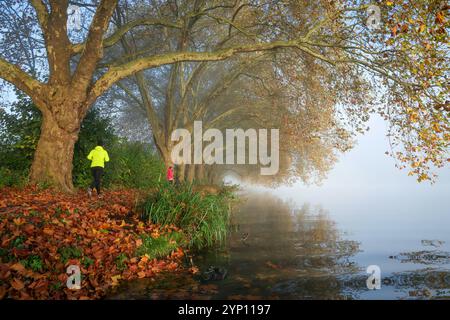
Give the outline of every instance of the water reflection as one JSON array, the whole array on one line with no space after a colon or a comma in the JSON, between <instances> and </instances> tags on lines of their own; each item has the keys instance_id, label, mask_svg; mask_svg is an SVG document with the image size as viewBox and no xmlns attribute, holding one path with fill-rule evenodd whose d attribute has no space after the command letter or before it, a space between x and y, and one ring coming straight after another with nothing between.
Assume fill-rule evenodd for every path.
<instances>
[{"instance_id":1,"label":"water reflection","mask_svg":"<svg viewBox=\"0 0 450 320\"><path fill-rule=\"evenodd\" d=\"M297 210L290 202L285 202L269 194L248 194L233 218L233 227L225 246L196 254L193 261L204 271L213 266L218 266L227 270L227 277L220 281L204 281L205 277L200 276L189 280L185 274L182 280L172 276L155 284L151 281L138 281L121 288L114 297L165 298L225 298L229 299L252 298L291 299L307 298L316 299L339 299L348 298L348 293L344 292L342 285L346 275L355 274L361 270L350 258L359 251L359 243L343 238L336 225L322 208L305 205Z\"/></svg>"},{"instance_id":2,"label":"water reflection","mask_svg":"<svg viewBox=\"0 0 450 320\"><path fill-rule=\"evenodd\" d=\"M243 195L245 199L233 216L232 227L227 242L223 246L194 254L193 259L195 264L199 266L203 273L195 277L189 274L168 274L156 280L143 279L125 283L111 293L109 298L116 299L321 299L435 299L450 298L450 253L446 251L445 242L439 239L429 240L415 239L422 249L400 252L395 255L389 255L390 246L374 256L373 251L366 252L360 237L356 240L339 229L337 224L322 207L305 204L299 207L288 201L284 201L270 194L255 193ZM367 260L380 262L382 269L382 289L377 291L368 290L366 286L366 275Z\"/></svg>"}]
</instances>

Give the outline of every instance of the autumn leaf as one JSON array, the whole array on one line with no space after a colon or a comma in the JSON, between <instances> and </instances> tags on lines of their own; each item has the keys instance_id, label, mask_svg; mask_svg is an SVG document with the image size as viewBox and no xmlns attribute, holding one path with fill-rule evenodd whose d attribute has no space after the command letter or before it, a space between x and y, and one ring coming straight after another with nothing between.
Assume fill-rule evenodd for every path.
<instances>
[{"instance_id":1,"label":"autumn leaf","mask_svg":"<svg viewBox=\"0 0 450 320\"><path fill-rule=\"evenodd\" d=\"M19 291L23 289L24 288L24 284L20 279L16 278L14 278L10 283L13 288Z\"/></svg>"},{"instance_id":2,"label":"autumn leaf","mask_svg":"<svg viewBox=\"0 0 450 320\"><path fill-rule=\"evenodd\" d=\"M273 269L281 269L281 266L275 264L269 261L267 261L266 264L267 266Z\"/></svg>"},{"instance_id":3,"label":"autumn leaf","mask_svg":"<svg viewBox=\"0 0 450 320\"><path fill-rule=\"evenodd\" d=\"M112 285L115 286L117 286L119 283L120 278L121 280L121 275L116 275L111 277L112 281Z\"/></svg>"},{"instance_id":4,"label":"autumn leaf","mask_svg":"<svg viewBox=\"0 0 450 320\"><path fill-rule=\"evenodd\" d=\"M441 11L437 13L436 16L435 22L438 24L444 24L445 22L445 18L444 13L445 12Z\"/></svg>"},{"instance_id":5,"label":"autumn leaf","mask_svg":"<svg viewBox=\"0 0 450 320\"><path fill-rule=\"evenodd\" d=\"M27 221L24 218L20 217L18 218L13 219L14 224L19 226L25 223Z\"/></svg>"},{"instance_id":6,"label":"autumn leaf","mask_svg":"<svg viewBox=\"0 0 450 320\"><path fill-rule=\"evenodd\" d=\"M45 227L43 231L45 234L50 236L54 235L54 230L48 227Z\"/></svg>"},{"instance_id":7,"label":"autumn leaf","mask_svg":"<svg viewBox=\"0 0 450 320\"><path fill-rule=\"evenodd\" d=\"M34 227L32 224L28 224L24 225L23 229L25 232L26 233L30 235L33 234L35 228Z\"/></svg>"},{"instance_id":8,"label":"autumn leaf","mask_svg":"<svg viewBox=\"0 0 450 320\"><path fill-rule=\"evenodd\" d=\"M5 295L6 297L7 290L5 286L0 286L0 300L4 299Z\"/></svg>"},{"instance_id":9,"label":"autumn leaf","mask_svg":"<svg viewBox=\"0 0 450 320\"><path fill-rule=\"evenodd\" d=\"M191 272L193 274L198 274L199 272L199 268L194 266L190 268L189 267L189 272Z\"/></svg>"},{"instance_id":10,"label":"autumn leaf","mask_svg":"<svg viewBox=\"0 0 450 320\"><path fill-rule=\"evenodd\" d=\"M426 29L426 25L425 24L421 24L419 27L419 33L423 33Z\"/></svg>"},{"instance_id":11,"label":"autumn leaf","mask_svg":"<svg viewBox=\"0 0 450 320\"><path fill-rule=\"evenodd\" d=\"M14 264L10 267L10 269L19 273L24 273L26 270L24 266L19 262Z\"/></svg>"}]
</instances>

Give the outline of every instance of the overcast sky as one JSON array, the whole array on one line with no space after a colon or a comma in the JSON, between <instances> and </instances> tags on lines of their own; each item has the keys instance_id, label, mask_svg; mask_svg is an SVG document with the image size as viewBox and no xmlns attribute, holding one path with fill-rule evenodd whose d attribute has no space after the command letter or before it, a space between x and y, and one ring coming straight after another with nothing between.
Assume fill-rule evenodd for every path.
<instances>
[{"instance_id":1,"label":"overcast sky","mask_svg":"<svg viewBox=\"0 0 450 320\"><path fill-rule=\"evenodd\" d=\"M357 145L349 152L340 156L338 161L327 177L320 186L307 186L300 182L292 186L279 188L274 192L284 198L299 198L316 203L326 203L337 198L353 198L357 195L372 198L378 193L402 194L406 196L430 198L430 194L441 195L450 199L448 195L450 188L450 171L448 166L438 171L439 177L436 183L432 185L428 182L417 183L416 177L407 175L408 169L400 170L395 167L395 160L384 153L390 150L388 140L386 136L387 129L386 122L377 116L373 116L369 123L370 129L364 136L359 136Z\"/></svg>"}]
</instances>

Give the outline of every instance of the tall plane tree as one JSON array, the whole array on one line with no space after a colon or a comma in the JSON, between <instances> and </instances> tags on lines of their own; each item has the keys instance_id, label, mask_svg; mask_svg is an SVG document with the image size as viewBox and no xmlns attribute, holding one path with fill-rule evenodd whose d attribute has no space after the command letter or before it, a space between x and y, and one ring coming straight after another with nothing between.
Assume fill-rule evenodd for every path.
<instances>
[{"instance_id":1,"label":"tall plane tree","mask_svg":"<svg viewBox=\"0 0 450 320\"><path fill-rule=\"evenodd\" d=\"M145 16L128 21L120 27L114 25L111 20L119 0L78 1L73 3L84 8L89 25L79 42L71 41L67 28L69 0L37 0L21 1L7 0L1 2L1 22L4 27L1 31L0 77L26 93L43 114L41 135L31 170L31 182L49 182L67 191L72 190L72 162L73 150L83 118L96 100L118 81L146 69L182 62L221 61L242 53L250 54L263 51L290 48L306 53L321 63L333 66L356 65L379 81L374 86L384 86L389 105L388 115L401 142L405 142L406 155L400 158L417 169L412 172L427 179L426 171L430 164L441 166L447 158L448 136L448 56L448 8L445 1L402 1L398 4L390 1L380 1L379 6L383 14L384 22L378 30L370 30L367 26L368 4L363 1L318 1L311 5L309 1L200 1L153 1ZM114 47L130 30L144 26L153 28L146 35L163 40L169 30L185 30L194 16L208 36L215 38L219 31L246 36L219 47L206 48L181 45L169 50L160 42L131 55L124 53L112 61L105 58L105 49ZM125 5L139 3L145 8L150 6L142 1L120 0ZM32 63L39 59L43 60L48 73ZM173 16L166 13L169 9L183 14ZM310 17L305 24L299 24L306 16Z\"/></svg>"}]
</instances>

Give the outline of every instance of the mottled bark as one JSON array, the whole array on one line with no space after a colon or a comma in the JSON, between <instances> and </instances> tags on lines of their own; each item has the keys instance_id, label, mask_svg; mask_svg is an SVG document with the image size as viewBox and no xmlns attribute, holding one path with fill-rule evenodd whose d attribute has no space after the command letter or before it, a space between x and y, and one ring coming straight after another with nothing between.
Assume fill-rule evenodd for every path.
<instances>
[{"instance_id":1,"label":"mottled bark","mask_svg":"<svg viewBox=\"0 0 450 320\"><path fill-rule=\"evenodd\" d=\"M177 177L180 182L184 182L185 180L185 173L186 165L178 165L176 166L177 170Z\"/></svg>"},{"instance_id":2,"label":"mottled bark","mask_svg":"<svg viewBox=\"0 0 450 320\"><path fill-rule=\"evenodd\" d=\"M205 181L206 176L205 175L205 165L197 165L196 167L195 176L195 180L199 182L204 183Z\"/></svg>"},{"instance_id":3,"label":"mottled bark","mask_svg":"<svg viewBox=\"0 0 450 320\"><path fill-rule=\"evenodd\" d=\"M185 180L186 182L191 183L194 181L195 173L195 165L191 164L189 165L187 165Z\"/></svg>"},{"instance_id":4,"label":"mottled bark","mask_svg":"<svg viewBox=\"0 0 450 320\"><path fill-rule=\"evenodd\" d=\"M75 143L78 137L78 129L72 132L68 132L60 127L57 121L51 113L46 113L43 117L43 121L41 127L41 135L35 152L31 170L30 179L32 183L43 183L58 187L61 191L70 192L73 190L72 173L72 162Z\"/></svg>"}]
</instances>

